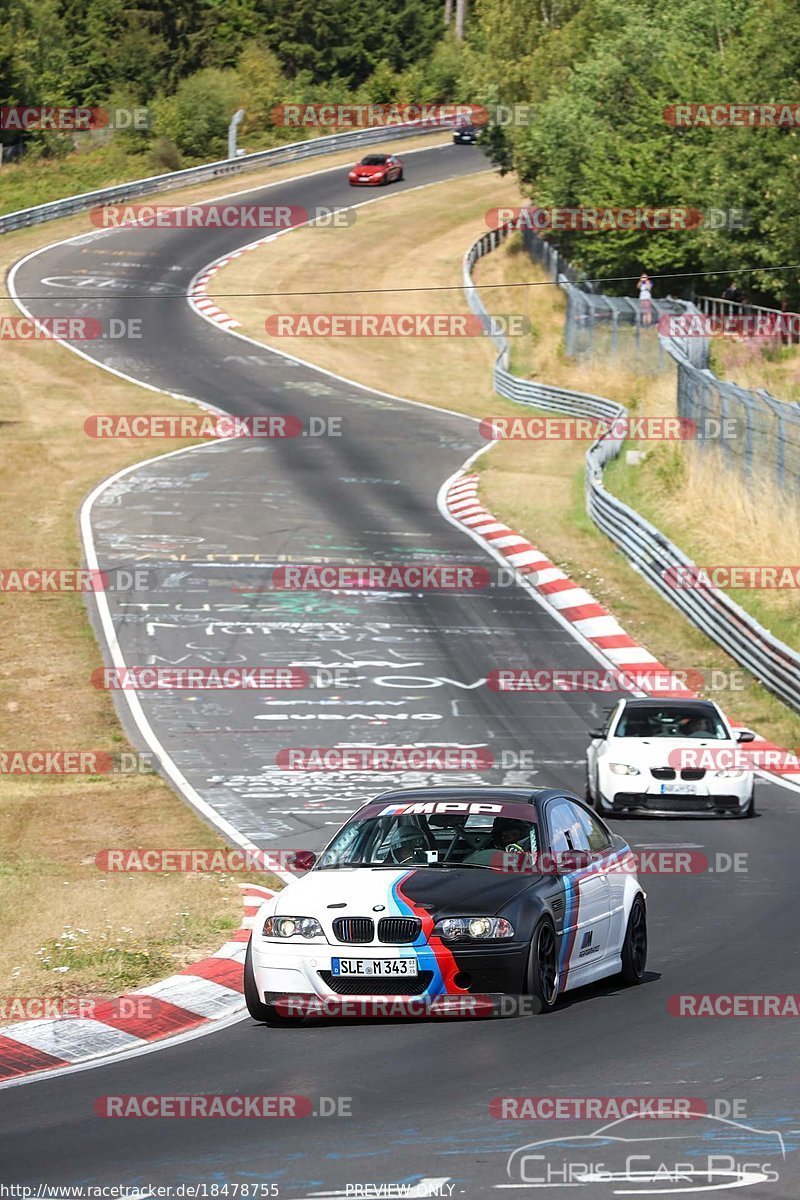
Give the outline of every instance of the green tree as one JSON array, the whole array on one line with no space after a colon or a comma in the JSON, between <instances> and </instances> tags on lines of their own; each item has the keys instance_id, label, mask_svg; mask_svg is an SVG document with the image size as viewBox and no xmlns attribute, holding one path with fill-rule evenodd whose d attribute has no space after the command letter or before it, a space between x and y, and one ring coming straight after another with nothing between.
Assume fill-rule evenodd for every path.
<instances>
[{"instance_id":1,"label":"green tree","mask_svg":"<svg viewBox=\"0 0 800 1200\"><path fill-rule=\"evenodd\" d=\"M160 98L155 104L154 132L158 136L169 138L183 154L191 157L210 159L224 156L227 148L227 129L233 113L246 102L240 78L235 71L205 68L181 82L173 95Z\"/></svg>"}]
</instances>

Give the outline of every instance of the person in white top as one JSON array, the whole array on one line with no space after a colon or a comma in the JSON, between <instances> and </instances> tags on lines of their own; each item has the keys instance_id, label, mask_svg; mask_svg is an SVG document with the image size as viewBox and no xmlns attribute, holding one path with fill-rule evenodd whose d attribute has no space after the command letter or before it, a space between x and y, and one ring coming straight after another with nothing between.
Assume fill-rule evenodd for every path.
<instances>
[{"instance_id":1,"label":"person in white top","mask_svg":"<svg viewBox=\"0 0 800 1200\"><path fill-rule=\"evenodd\" d=\"M651 324L652 316L651 297L653 284L651 279L647 273L643 273L640 277L637 284L639 294L641 318L642 325L648 326Z\"/></svg>"}]
</instances>

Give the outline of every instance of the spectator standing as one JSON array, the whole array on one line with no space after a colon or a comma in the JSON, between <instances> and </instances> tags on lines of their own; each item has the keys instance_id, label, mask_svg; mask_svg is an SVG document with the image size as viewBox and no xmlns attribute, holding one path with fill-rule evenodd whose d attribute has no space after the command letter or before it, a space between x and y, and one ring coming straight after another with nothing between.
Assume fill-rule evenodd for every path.
<instances>
[{"instance_id":1,"label":"spectator standing","mask_svg":"<svg viewBox=\"0 0 800 1200\"><path fill-rule=\"evenodd\" d=\"M647 273L643 273L638 280L637 286L639 293L641 320L642 326L650 326L652 319L652 305L651 301L653 284L651 279Z\"/></svg>"}]
</instances>

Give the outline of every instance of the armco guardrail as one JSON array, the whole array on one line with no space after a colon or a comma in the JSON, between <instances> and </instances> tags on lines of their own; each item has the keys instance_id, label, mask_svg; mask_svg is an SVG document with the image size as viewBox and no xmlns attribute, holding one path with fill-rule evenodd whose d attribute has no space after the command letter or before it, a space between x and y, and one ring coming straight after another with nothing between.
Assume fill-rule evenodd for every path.
<instances>
[{"instance_id":1,"label":"armco guardrail","mask_svg":"<svg viewBox=\"0 0 800 1200\"><path fill-rule=\"evenodd\" d=\"M790 707L800 712L800 654L777 639L719 589L678 587L668 581L675 578L675 568L695 566L689 558L646 519L604 489L603 468L621 452L622 439L606 434L593 443L586 455L586 499L588 512L597 526L622 550L633 567L664 597ZM576 416L601 418L610 421L627 416L627 408L606 398L530 381L514 375L509 370L509 343L500 333L491 332L498 353L494 368L494 384L497 394L521 404ZM482 319L485 328L490 329L490 318L471 276L475 263L502 243L514 229L507 226L484 235L467 250L463 265L464 290L471 310Z\"/></svg>"},{"instance_id":2,"label":"armco guardrail","mask_svg":"<svg viewBox=\"0 0 800 1200\"><path fill-rule=\"evenodd\" d=\"M452 126L452 120L443 120L439 125L412 122L395 126L353 130L348 132L303 140L236 158L222 160L73 196L14 212L0 217L0 234L72 214L95 206L174 189L188 184L241 173L265 164L292 162L390 138L439 133Z\"/></svg>"},{"instance_id":3,"label":"armco guardrail","mask_svg":"<svg viewBox=\"0 0 800 1200\"><path fill-rule=\"evenodd\" d=\"M624 407L603 397L567 390L522 379L509 371L509 344L506 338L492 329L489 315L482 302L472 279L471 271L476 262L503 242L513 230L507 225L483 235L470 247L463 260L463 284L468 303L472 311L481 318L484 328L488 330L498 352L494 368L494 384L497 394L517 402L552 411L567 412L573 415L604 418L613 420L626 414Z\"/></svg>"}]
</instances>

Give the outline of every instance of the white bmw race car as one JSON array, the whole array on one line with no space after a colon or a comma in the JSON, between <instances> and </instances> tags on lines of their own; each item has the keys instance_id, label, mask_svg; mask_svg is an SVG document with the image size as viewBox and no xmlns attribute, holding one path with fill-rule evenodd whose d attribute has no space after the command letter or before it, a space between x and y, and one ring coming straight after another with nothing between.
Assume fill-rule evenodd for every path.
<instances>
[{"instance_id":1,"label":"white bmw race car","mask_svg":"<svg viewBox=\"0 0 800 1200\"><path fill-rule=\"evenodd\" d=\"M603 728L592 732L587 754L586 800L603 816L640 812L660 815L717 813L746 818L755 815L754 770L743 768L736 750L741 744L755 740L751 730L734 731L716 704L708 700L654 699L623 699L616 705Z\"/></svg>"}]
</instances>

